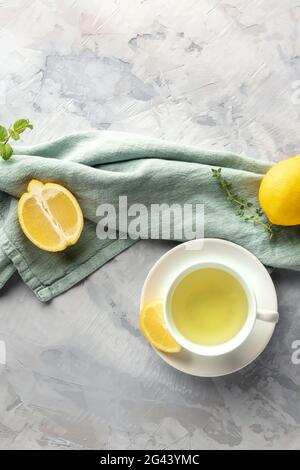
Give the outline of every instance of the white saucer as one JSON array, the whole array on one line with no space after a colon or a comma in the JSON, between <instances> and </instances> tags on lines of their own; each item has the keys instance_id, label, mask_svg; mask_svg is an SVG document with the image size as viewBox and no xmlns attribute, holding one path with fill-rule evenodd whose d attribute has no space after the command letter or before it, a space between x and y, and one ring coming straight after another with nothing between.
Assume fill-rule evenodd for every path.
<instances>
[{"instance_id":1,"label":"white saucer","mask_svg":"<svg viewBox=\"0 0 300 470\"><path fill-rule=\"evenodd\" d=\"M252 253L236 244L220 239L208 239L193 240L179 245L169 251L159 259L150 271L144 283L141 298L141 307L147 302L155 298L164 296L165 286L170 282L173 271L172 267L176 266L177 270L187 268L191 263L204 262L216 262L221 259L222 263L230 265L237 271L251 284L256 296L258 308L273 311L277 311L278 306L275 288L270 275L263 265ZM154 349L159 356L167 363L173 367L185 373L201 377L215 377L229 374L238 371L256 359L266 347L272 336L276 325L273 323L260 320L256 320L252 333L242 345L234 351L220 357L206 357L197 355L186 350L176 354L167 354Z\"/></svg>"}]
</instances>

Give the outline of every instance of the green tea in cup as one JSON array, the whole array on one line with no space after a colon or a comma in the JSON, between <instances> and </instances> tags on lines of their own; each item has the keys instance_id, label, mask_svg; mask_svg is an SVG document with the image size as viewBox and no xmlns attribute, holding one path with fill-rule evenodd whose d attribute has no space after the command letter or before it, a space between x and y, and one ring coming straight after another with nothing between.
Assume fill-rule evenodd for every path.
<instances>
[{"instance_id":1,"label":"green tea in cup","mask_svg":"<svg viewBox=\"0 0 300 470\"><path fill-rule=\"evenodd\" d=\"M208 267L197 269L185 275L174 288L170 303L170 309L172 318L174 325L178 332L188 340L194 343L206 346L213 346L225 343L235 337L239 332L247 320L248 310L248 300L247 295L239 280L230 273L224 270L213 267Z\"/></svg>"}]
</instances>

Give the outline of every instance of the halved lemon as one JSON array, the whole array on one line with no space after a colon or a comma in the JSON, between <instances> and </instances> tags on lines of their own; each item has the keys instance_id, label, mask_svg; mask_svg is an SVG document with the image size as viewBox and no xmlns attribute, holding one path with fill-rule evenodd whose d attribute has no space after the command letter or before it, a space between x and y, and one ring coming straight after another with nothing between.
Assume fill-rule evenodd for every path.
<instances>
[{"instance_id":1,"label":"halved lemon","mask_svg":"<svg viewBox=\"0 0 300 470\"><path fill-rule=\"evenodd\" d=\"M171 335L168 330L164 320L163 309L164 308L162 299L154 299L146 304L142 309L140 316L140 324L141 330L144 335L149 342L156 348L164 352L171 353L175 353L180 351L181 347L175 340Z\"/></svg>"},{"instance_id":2,"label":"halved lemon","mask_svg":"<svg viewBox=\"0 0 300 470\"><path fill-rule=\"evenodd\" d=\"M54 252L62 251L77 242L81 234L83 227L83 215L80 207L76 199L69 190L59 184L51 183L43 183L33 178L28 185L27 192L22 195L19 201L18 208L18 216L21 227L24 233L33 244L45 251Z\"/></svg>"}]
</instances>

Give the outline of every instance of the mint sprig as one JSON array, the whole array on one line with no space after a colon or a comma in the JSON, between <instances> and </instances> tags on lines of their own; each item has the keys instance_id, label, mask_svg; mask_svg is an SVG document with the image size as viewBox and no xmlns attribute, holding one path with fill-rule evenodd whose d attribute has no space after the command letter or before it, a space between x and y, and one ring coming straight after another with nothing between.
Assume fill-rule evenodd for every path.
<instances>
[{"instance_id":1,"label":"mint sprig","mask_svg":"<svg viewBox=\"0 0 300 470\"><path fill-rule=\"evenodd\" d=\"M236 206L236 215L245 221L254 223L260 225L263 229L267 231L270 239L272 238L275 232L275 228L271 222L267 220L264 213L260 207L254 207L253 204L240 196L233 190L232 184L227 181L221 174L221 168L216 169L212 169L212 175L217 181L219 185L225 193L226 197L232 204Z\"/></svg>"},{"instance_id":2,"label":"mint sprig","mask_svg":"<svg viewBox=\"0 0 300 470\"><path fill-rule=\"evenodd\" d=\"M5 160L9 160L13 154L13 149L9 142L11 138L12 139L17 142L20 138L20 135L27 129L33 129L33 125L29 121L28 119L18 119L13 125L8 128L4 127L5 126L0 125L0 156Z\"/></svg>"}]
</instances>

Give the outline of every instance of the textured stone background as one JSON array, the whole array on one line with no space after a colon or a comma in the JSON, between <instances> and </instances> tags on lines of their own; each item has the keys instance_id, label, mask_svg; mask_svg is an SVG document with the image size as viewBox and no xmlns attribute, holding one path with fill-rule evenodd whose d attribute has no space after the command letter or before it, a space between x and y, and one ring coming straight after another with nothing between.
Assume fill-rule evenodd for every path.
<instances>
[{"instance_id":1,"label":"textured stone background","mask_svg":"<svg viewBox=\"0 0 300 470\"><path fill-rule=\"evenodd\" d=\"M10 0L0 2L0 119L6 124L18 117L29 117L36 130L23 136L26 143L40 142L69 132L95 128L127 131L239 152L257 158L276 160L298 153L300 146L300 48L300 1L190 0L106 0ZM142 448L159 449L300 448L300 366L292 363L292 343L300 338L300 274L276 271L273 275L279 295L281 321L267 350L251 365L238 374L213 380L193 378L172 370L157 357L142 338L138 328L138 304L143 280L153 264L172 244L143 241L122 254L79 285L47 305L40 304L16 276L0 294L0 340L6 343L7 365L0 365L0 448L57 449Z\"/></svg>"}]
</instances>

